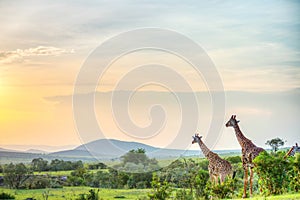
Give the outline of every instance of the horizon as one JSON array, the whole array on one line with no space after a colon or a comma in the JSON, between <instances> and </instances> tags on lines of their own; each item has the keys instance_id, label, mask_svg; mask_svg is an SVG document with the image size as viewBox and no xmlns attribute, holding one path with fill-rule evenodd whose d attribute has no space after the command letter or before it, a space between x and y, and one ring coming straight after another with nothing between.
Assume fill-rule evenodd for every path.
<instances>
[{"instance_id":1,"label":"horizon","mask_svg":"<svg viewBox=\"0 0 300 200\"><path fill-rule=\"evenodd\" d=\"M299 133L300 95L300 25L299 21L300 3L292 1L276 2L266 2L254 1L246 3L193 1L193 5L176 0L173 4L173 8L169 9L170 2L154 1L150 4L143 1L116 1L112 2L92 1L88 3L81 0L69 3L48 1L42 3L34 1L19 2L13 1L0 1L0 21L2 29L0 51L0 146L45 146L56 147L77 146L98 139L110 138L125 141L132 141L162 148L188 148L198 151L198 146L190 144L192 135L199 131L212 150L241 149L232 128L226 128L225 124L232 114L237 114L243 134L258 146L264 147L267 140L278 137L287 141L284 146L289 147L300 141ZM88 62L91 55L104 43L118 36L145 27L154 27L184 36L200 46L216 69L216 75L220 77L222 89L214 87L210 88L206 77L193 68L189 62L176 54L161 50L145 49L128 53L110 63L109 67L98 81L94 91L84 90L92 85L89 78L81 85L77 85L80 73ZM79 102L83 101L94 94L93 108L98 126L94 128L94 122L86 112L86 107L80 107L79 112L83 115L82 125L78 123L74 109L74 99L78 98ZM221 91L224 96L224 113L214 110L215 102L211 96ZM117 108L121 111L127 105L127 118L118 121L113 109ZM133 98L125 104L123 99L110 100L121 92ZM184 49L186 44L182 41L165 38L164 44L176 43ZM107 49L99 60L107 60L114 54L113 49ZM148 81L147 76L162 80L161 84ZM195 111L198 115L187 113L182 119L184 107L189 111ZM193 58L198 58L197 51L186 52ZM211 127L213 118L218 121L217 127ZM187 130L193 130L188 133L181 129L183 121ZM138 71L137 67L148 64L143 70ZM82 93L75 93L76 86L80 87ZM155 41L149 33L149 42ZM132 41L122 41L123 45ZM195 102L191 100L191 96L195 96ZM153 124L159 129L151 129ZM102 130L102 134L98 134L98 128ZM194 123L198 126L189 129ZM217 130L210 135L210 130Z\"/></svg>"}]
</instances>

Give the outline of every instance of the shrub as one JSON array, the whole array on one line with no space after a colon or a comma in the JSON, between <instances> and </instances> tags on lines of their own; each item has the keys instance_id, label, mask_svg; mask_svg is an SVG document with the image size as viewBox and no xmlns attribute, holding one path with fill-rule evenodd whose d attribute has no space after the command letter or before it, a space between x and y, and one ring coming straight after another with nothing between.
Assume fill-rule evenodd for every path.
<instances>
[{"instance_id":1,"label":"shrub","mask_svg":"<svg viewBox=\"0 0 300 200\"><path fill-rule=\"evenodd\" d=\"M1 194L0 192L0 199L15 199L15 196L7 193L2 192Z\"/></svg>"},{"instance_id":2,"label":"shrub","mask_svg":"<svg viewBox=\"0 0 300 200\"><path fill-rule=\"evenodd\" d=\"M283 160L284 155L285 154L281 152L275 153L271 155L266 152L263 152L253 160L256 166L254 169L258 175L259 177L259 184L264 194L268 195L275 194L281 194L287 190L289 184L289 180L288 171L290 170L290 166L288 161L284 159Z\"/></svg>"},{"instance_id":3,"label":"shrub","mask_svg":"<svg viewBox=\"0 0 300 200\"><path fill-rule=\"evenodd\" d=\"M296 154L295 158L290 158L290 160L289 160L292 166L292 170L290 172L290 186L291 190L295 192L299 192L300 190L300 154Z\"/></svg>"},{"instance_id":4,"label":"shrub","mask_svg":"<svg viewBox=\"0 0 300 200\"><path fill-rule=\"evenodd\" d=\"M223 183L219 184L214 184L209 181L206 186L205 192L206 196L204 197L208 198L209 196L218 198L222 199L227 198L231 198L234 196L235 192L240 186L240 185L237 179L235 179L227 178Z\"/></svg>"},{"instance_id":5,"label":"shrub","mask_svg":"<svg viewBox=\"0 0 300 200\"><path fill-rule=\"evenodd\" d=\"M192 200L194 199L192 193L188 192L184 189L180 190L177 190L175 197L176 200Z\"/></svg>"},{"instance_id":6,"label":"shrub","mask_svg":"<svg viewBox=\"0 0 300 200\"><path fill-rule=\"evenodd\" d=\"M160 183L160 179L156 173L153 174L153 179L151 183L152 187L152 193L148 194L148 197L152 200L164 200L168 198L171 194L172 190L168 182L165 181L161 182Z\"/></svg>"},{"instance_id":7,"label":"shrub","mask_svg":"<svg viewBox=\"0 0 300 200\"><path fill-rule=\"evenodd\" d=\"M80 194L78 198L75 200L99 200L99 188L96 193L95 190L91 189L88 194Z\"/></svg>"}]
</instances>

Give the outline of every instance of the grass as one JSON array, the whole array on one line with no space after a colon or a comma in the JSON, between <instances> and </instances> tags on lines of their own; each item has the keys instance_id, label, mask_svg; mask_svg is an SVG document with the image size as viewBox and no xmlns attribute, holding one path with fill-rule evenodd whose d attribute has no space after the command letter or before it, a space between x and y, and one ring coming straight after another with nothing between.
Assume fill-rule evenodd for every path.
<instances>
[{"instance_id":1,"label":"grass","mask_svg":"<svg viewBox=\"0 0 300 200\"><path fill-rule=\"evenodd\" d=\"M33 198L38 200L42 200L44 199L43 194L44 193L48 191L49 195L48 199L51 200L74 200L79 197L80 194L87 194L91 188L92 189L96 190L98 189L87 187L63 187L65 188L55 189L47 189L25 190L15 190L0 188L0 193L4 192L7 193L14 195L16 198L16 200L23 200L27 198ZM140 197L147 196L147 193L151 190L147 189L100 189L99 192L99 196L106 200L108 200L117 199L114 197L119 196L124 196L125 198L126 199L131 200L135 200Z\"/></svg>"},{"instance_id":2,"label":"grass","mask_svg":"<svg viewBox=\"0 0 300 200\"><path fill-rule=\"evenodd\" d=\"M74 200L79 197L80 194L87 194L90 189L93 189L89 187L66 187L58 189L47 189L25 190L15 190L0 188L0 193L4 192L12 194L16 197L16 200L23 200L27 198L34 198L38 200L44 200L43 193L49 191L49 200L64 200L62 199L70 200ZM139 198L145 197L150 191L150 189L99 189L99 196L105 200L113 200L117 196L123 196L128 200L135 200ZM265 197L261 196L256 196L250 199L253 200L295 200L300 199L300 193L296 194L286 194L282 195ZM96 191L98 189L92 188ZM235 199L238 200L240 199Z\"/></svg>"},{"instance_id":3,"label":"grass","mask_svg":"<svg viewBox=\"0 0 300 200\"><path fill-rule=\"evenodd\" d=\"M300 193L295 194L297 193L293 194L287 194L272 196L266 196L268 197L260 196L255 196L250 199L253 200L296 200L300 199ZM245 200L241 198L242 199L235 199L238 200Z\"/></svg>"}]
</instances>

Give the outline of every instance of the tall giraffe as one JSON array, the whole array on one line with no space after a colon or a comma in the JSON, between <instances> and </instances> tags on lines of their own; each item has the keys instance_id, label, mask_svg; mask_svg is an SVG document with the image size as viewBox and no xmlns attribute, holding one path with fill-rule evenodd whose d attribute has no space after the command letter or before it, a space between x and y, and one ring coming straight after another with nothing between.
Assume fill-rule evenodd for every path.
<instances>
[{"instance_id":1,"label":"tall giraffe","mask_svg":"<svg viewBox=\"0 0 300 200\"><path fill-rule=\"evenodd\" d=\"M252 196L253 175L253 171L254 165L252 161L256 157L262 152L264 151L264 149L253 144L252 141L245 137L241 131L238 125L239 121L236 120L236 115L232 115L228 122L226 123L226 127L230 127L230 126L234 128L237 139L242 149L242 163L244 171L244 185L243 198L246 198L247 194L246 193L248 182L248 169L250 166L250 196Z\"/></svg>"},{"instance_id":2,"label":"tall giraffe","mask_svg":"<svg viewBox=\"0 0 300 200\"><path fill-rule=\"evenodd\" d=\"M228 161L221 158L215 153L209 150L209 148L204 144L202 140L200 139L203 137L198 135L200 134L195 134L195 136L192 136L193 138L192 144L197 143L199 144L200 148L207 159L208 159L209 163L208 168L210 177L212 181L213 182L218 183L218 179L220 178L220 182L222 183L225 179L227 175L233 175L232 172L232 167L230 163Z\"/></svg>"}]
</instances>

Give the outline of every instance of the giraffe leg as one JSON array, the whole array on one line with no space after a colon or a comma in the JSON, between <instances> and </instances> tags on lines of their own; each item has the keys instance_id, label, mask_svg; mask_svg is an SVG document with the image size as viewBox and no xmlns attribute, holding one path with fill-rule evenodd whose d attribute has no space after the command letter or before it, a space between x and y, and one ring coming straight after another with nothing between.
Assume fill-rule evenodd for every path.
<instances>
[{"instance_id":1,"label":"giraffe leg","mask_svg":"<svg viewBox=\"0 0 300 200\"><path fill-rule=\"evenodd\" d=\"M248 178L248 169L246 165L244 168L244 187L243 194L242 198L246 198L247 196L247 192L246 194L247 190Z\"/></svg>"},{"instance_id":2,"label":"giraffe leg","mask_svg":"<svg viewBox=\"0 0 300 200\"><path fill-rule=\"evenodd\" d=\"M213 185L215 181L215 179L214 175L210 172L209 173L210 179L212 183Z\"/></svg>"},{"instance_id":3,"label":"giraffe leg","mask_svg":"<svg viewBox=\"0 0 300 200\"><path fill-rule=\"evenodd\" d=\"M219 177L218 176L214 176L215 178L215 184L219 184Z\"/></svg>"},{"instance_id":4,"label":"giraffe leg","mask_svg":"<svg viewBox=\"0 0 300 200\"><path fill-rule=\"evenodd\" d=\"M220 176L220 183L222 184L225 180L226 175L222 174Z\"/></svg>"},{"instance_id":5,"label":"giraffe leg","mask_svg":"<svg viewBox=\"0 0 300 200\"><path fill-rule=\"evenodd\" d=\"M253 167L250 167L250 197L252 197L253 187L252 189L253 185Z\"/></svg>"}]
</instances>

